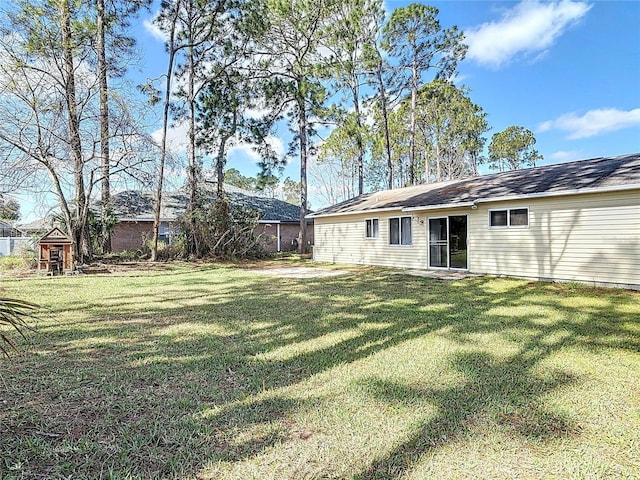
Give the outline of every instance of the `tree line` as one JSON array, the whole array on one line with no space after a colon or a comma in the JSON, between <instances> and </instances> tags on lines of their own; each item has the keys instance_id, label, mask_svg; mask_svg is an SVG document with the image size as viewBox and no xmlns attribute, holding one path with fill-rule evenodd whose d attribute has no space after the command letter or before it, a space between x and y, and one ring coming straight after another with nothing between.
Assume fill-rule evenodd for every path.
<instances>
[{"instance_id":1,"label":"tree line","mask_svg":"<svg viewBox=\"0 0 640 480\"><path fill-rule=\"evenodd\" d=\"M487 159L483 155L489 126L483 109L472 102L469 90L451 82L466 52L463 33L455 26L442 28L436 8L418 3L394 10L387 19L381 0L163 0L154 22L165 38L166 74L139 87L148 104L162 110L162 139L156 143L146 134L141 113L145 111L127 80L127 67L134 55L134 40L125 34L134 16L151 1L97 0L82 3L70 0L11 0L0 23L0 121L0 165L3 191L48 185L58 199L59 208L75 240L79 261L92 256L88 219L91 201L99 188L103 214L109 210L111 190L129 179L156 189L153 259L157 253L160 207L169 164L173 161L166 134L177 122L187 127L185 182L189 200L183 224L187 254L199 254L198 230L207 199L201 187L204 176L214 176L217 184L216 218L224 218L229 207L223 189L228 152L235 144L250 144L262 158L260 179L267 185L287 159L299 158L301 181L288 184L297 188L297 203L301 204L298 246L305 249L309 178L330 203L370 191L475 175L484 161L496 169L519 168L539 160L531 131L515 126L492 138ZM285 123L293 138L284 157L278 155L269 141ZM109 233L102 233L102 250L109 251Z\"/></svg>"}]
</instances>

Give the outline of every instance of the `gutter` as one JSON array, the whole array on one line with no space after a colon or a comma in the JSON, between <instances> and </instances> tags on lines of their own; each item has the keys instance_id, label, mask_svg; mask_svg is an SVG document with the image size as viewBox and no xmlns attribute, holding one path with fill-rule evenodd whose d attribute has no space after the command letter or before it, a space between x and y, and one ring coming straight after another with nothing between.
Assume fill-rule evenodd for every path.
<instances>
[{"instance_id":1,"label":"gutter","mask_svg":"<svg viewBox=\"0 0 640 480\"><path fill-rule=\"evenodd\" d=\"M305 218L310 219L314 218L327 217L341 216L348 215L370 213L375 213L401 210L403 207L385 207L387 208L382 208L362 210L345 212L330 213L326 214L321 214L315 213L306 215Z\"/></svg>"}]
</instances>

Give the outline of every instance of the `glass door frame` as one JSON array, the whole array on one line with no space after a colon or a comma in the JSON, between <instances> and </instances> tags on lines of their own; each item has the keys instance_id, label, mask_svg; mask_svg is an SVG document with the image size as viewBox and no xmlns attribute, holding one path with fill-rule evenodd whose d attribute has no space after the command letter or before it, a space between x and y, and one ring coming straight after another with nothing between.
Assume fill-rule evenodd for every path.
<instances>
[{"instance_id":1,"label":"glass door frame","mask_svg":"<svg viewBox=\"0 0 640 480\"><path fill-rule=\"evenodd\" d=\"M426 221L427 237L427 268L437 270L469 271L469 214L455 214L453 215L446 215L427 217ZM466 230L467 236L466 240L467 254L466 268L451 267L450 234L451 236L450 227L450 217L466 217ZM430 220L440 220L445 218L446 222L446 237L447 267L441 267L431 266L431 241Z\"/></svg>"},{"instance_id":2,"label":"glass door frame","mask_svg":"<svg viewBox=\"0 0 640 480\"><path fill-rule=\"evenodd\" d=\"M438 216L436 217L428 217L426 222L427 228L427 265L429 269L449 270L450 261L449 256L449 221L448 216ZM431 236L431 220L442 220L445 219L446 252L446 266L431 266L431 249L432 245ZM445 246L442 244L438 243L437 246Z\"/></svg>"}]
</instances>

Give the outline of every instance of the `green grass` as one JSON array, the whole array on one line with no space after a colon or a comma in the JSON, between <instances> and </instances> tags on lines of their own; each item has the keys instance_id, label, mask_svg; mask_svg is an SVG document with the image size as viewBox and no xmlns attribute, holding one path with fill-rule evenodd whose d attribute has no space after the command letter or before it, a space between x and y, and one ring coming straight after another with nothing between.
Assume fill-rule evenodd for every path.
<instances>
[{"instance_id":1,"label":"green grass","mask_svg":"<svg viewBox=\"0 0 640 480\"><path fill-rule=\"evenodd\" d=\"M249 266L180 265L100 276L3 279L4 295L41 303L50 310L20 354L0 364L0 478L86 478L279 479L346 478L350 479L545 478L640 478L640 293L492 278L474 278L453 282L401 275L380 269L358 269L339 277L296 280L256 275Z\"/></svg>"}]
</instances>

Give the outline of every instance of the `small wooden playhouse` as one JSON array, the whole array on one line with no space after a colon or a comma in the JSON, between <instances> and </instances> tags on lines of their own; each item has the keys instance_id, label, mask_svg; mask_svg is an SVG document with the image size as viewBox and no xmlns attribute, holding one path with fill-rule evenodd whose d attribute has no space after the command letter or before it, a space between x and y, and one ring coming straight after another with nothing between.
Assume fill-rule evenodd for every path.
<instances>
[{"instance_id":1,"label":"small wooden playhouse","mask_svg":"<svg viewBox=\"0 0 640 480\"><path fill-rule=\"evenodd\" d=\"M73 247L73 240L58 228L53 228L37 242L38 254L38 272L52 275L72 272L74 268Z\"/></svg>"}]
</instances>

